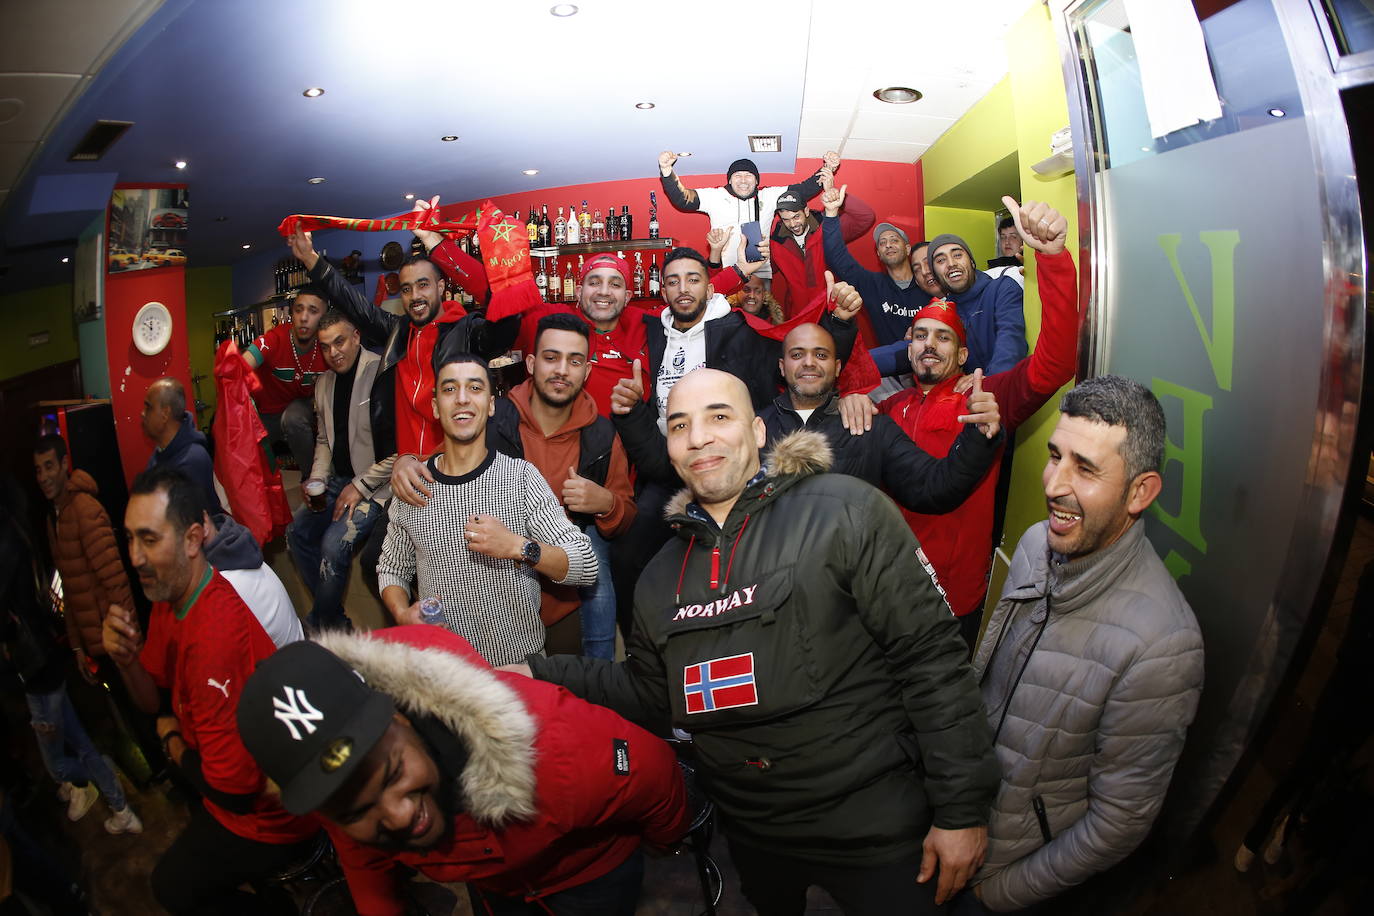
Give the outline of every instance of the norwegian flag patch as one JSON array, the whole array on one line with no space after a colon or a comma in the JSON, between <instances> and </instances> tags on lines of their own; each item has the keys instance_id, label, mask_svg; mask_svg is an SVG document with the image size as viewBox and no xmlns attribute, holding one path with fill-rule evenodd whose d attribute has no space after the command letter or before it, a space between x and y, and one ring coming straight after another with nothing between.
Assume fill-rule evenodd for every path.
<instances>
[{"instance_id":1,"label":"norwegian flag patch","mask_svg":"<svg viewBox=\"0 0 1374 916\"><path fill-rule=\"evenodd\" d=\"M691 714L758 705L753 653L747 653L698 663L684 667L684 688L686 713Z\"/></svg>"}]
</instances>

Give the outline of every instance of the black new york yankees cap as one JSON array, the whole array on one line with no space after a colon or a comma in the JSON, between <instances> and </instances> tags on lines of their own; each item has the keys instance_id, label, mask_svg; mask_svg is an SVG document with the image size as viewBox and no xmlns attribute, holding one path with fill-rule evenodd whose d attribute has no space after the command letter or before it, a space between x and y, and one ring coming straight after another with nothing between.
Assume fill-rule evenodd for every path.
<instances>
[{"instance_id":1,"label":"black new york yankees cap","mask_svg":"<svg viewBox=\"0 0 1374 916\"><path fill-rule=\"evenodd\" d=\"M307 640L287 645L262 661L244 686L236 713L239 733L247 749L268 778L280 786L282 806L293 814L306 814L319 808L347 779L388 728L395 707L390 697L368 686L354 669L323 647Z\"/></svg>"}]
</instances>

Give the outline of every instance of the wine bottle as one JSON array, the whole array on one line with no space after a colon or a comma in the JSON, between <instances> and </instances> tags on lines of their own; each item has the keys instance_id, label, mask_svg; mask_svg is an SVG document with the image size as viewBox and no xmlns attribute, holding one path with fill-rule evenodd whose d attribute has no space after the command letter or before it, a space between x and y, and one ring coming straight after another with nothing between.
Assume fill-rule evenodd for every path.
<instances>
[{"instance_id":1,"label":"wine bottle","mask_svg":"<svg viewBox=\"0 0 1374 916\"><path fill-rule=\"evenodd\" d=\"M539 243L540 247L548 248L551 244L552 226L548 216L546 204L541 207L541 214L538 227Z\"/></svg>"},{"instance_id":2,"label":"wine bottle","mask_svg":"<svg viewBox=\"0 0 1374 916\"><path fill-rule=\"evenodd\" d=\"M651 266L649 276L649 293L650 297L657 297L660 295L661 283L661 278L659 268L657 261L657 253L652 255Z\"/></svg>"},{"instance_id":3,"label":"wine bottle","mask_svg":"<svg viewBox=\"0 0 1374 916\"><path fill-rule=\"evenodd\" d=\"M650 190L649 239L659 239L659 223L657 217L656 192Z\"/></svg>"},{"instance_id":4,"label":"wine bottle","mask_svg":"<svg viewBox=\"0 0 1374 916\"><path fill-rule=\"evenodd\" d=\"M556 219L554 225L554 245L561 246L566 244L568 224L563 212L563 207L559 206Z\"/></svg>"},{"instance_id":5,"label":"wine bottle","mask_svg":"<svg viewBox=\"0 0 1374 916\"><path fill-rule=\"evenodd\" d=\"M633 274L633 290L635 299L644 297L645 272L642 263L642 257L640 252L635 252L635 266Z\"/></svg>"},{"instance_id":6,"label":"wine bottle","mask_svg":"<svg viewBox=\"0 0 1374 916\"><path fill-rule=\"evenodd\" d=\"M608 241L620 241L619 222L614 205L608 209L606 220Z\"/></svg>"}]
</instances>

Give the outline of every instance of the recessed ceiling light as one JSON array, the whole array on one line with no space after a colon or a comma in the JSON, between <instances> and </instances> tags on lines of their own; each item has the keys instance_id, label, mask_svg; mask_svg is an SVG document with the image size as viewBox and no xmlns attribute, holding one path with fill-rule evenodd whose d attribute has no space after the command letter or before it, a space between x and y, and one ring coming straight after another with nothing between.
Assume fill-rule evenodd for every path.
<instances>
[{"instance_id":1,"label":"recessed ceiling light","mask_svg":"<svg viewBox=\"0 0 1374 916\"><path fill-rule=\"evenodd\" d=\"M635 108L642 110L649 110L655 108L655 102L644 102L636 103Z\"/></svg>"},{"instance_id":2,"label":"recessed ceiling light","mask_svg":"<svg viewBox=\"0 0 1374 916\"><path fill-rule=\"evenodd\" d=\"M1143 152L1147 152L1145 153L1151 152L1151 148L1147 146L1141 146L1140 149Z\"/></svg>"},{"instance_id":3,"label":"recessed ceiling light","mask_svg":"<svg viewBox=\"0 0 1374 916\"><path fill-rule=\"evenodd\" d=\"M907 87L894 86L875 90L872 95L880 101L893 104L908 104L919 100L924 96L920 91Z\"/></svg>"},{"instance_id":4,"label":"recessed ceiling light","mask_svg":"<svg viewBox=\"0 0 1374 916\"><path fill-rule=\"evenodd\" d=\"M415 194L411 193L404 194L404 199L408 200L412 200L415 198Z\"/></svg>"},{"instance_id":5,"label":"recessed ceiling light","mask_svg":"<svg viewBox=\"0 0 1374 916\"><path fill-rule=\"evenodd\" d=\"M174 167L177 169L185 169L188 164L185 160L178 160L174 162Z\"/></svg>"},{"instance_id":6,"label":"recessed ceiling light","mask_svg":"<svg viewBox=\"0 0 1374 916\"><path fill-rule=\"evenodd\" d=\"M441 137L441 140L445 142L452 142L457 140L460 138L456 135L446 135Z\"/></svg>"},{"instance_id":7,"label":"recessed ceiling light","mask_svg":"<svg viewBox=\"0 0 1374 916\"><path fill-rule=\"evenodd\" d=\"M539 169L526 169L521 172L527 176L533 176L539 173Z\"/></svg>"},{"instance_id":8,"label":"recessed ceiling light","mask_svg":"<svg viewBox=\"0 0 1374 916\"><path fill-rule=\"evenodd\" d=\"M573 16L579 12L579 6L568 3L559 3L551 7L549 11L552 16L563 18Z\"/></svg>"},{"instance_id":9,"label":"recessed ceiling light","mask_svg":"<svg viewBox=\"0 0 1374 916\"><path fill-rule=\"evenodd\" d=\"M70 262L70 257L64 257L61 259L61 263L65 264Z\"/></svg>"},{"instance_id":10,"label":"recessed ceiling light","mask_svg":"<svg viewBox=\"0 0 1374 916\"><path fill-rule=\"evenodd\" d=\"M681 158L690 157L694 154L690 151L680 151L675 154Z\"/></svg>"},{"instance_id":11,"label":"recessed ceiling light","mask_svg":"<svg viewBox=\"0 0 1374 916\"><path fill-rule=\"evenodd\" d=\"M1279 108L1272 108L1267 111L1269 115L1276 118L1281 118L1286 116L1286 110Z\"/></svg>"},{"instance_id":12,"label":"recessed ceiling light","mask_svg":"<svg viewBox=\"0 0 1374 916\"><path fill-rule=\"evenodd\" d=\"M312 177L308 179L308 183L315 185L323 183L327 180L322 177Z\"/></svg>"},{"instance_id":13,"label":"recessed ceiling light","mask_svg":"<svg viewBox=\"0 0 1374 916\"><path fill-rule=\"evenodd\" d=\"M246 250L250 249L251 245L247 243L246 243L241 246L242 249Z\"/></svg>"},{"instance_id":14,"label":"recessed ceiling light","mask_svg":"<svg viewBox=\"0 0 1374 916\"><path fill-rule=\"evenodd\" d=\"M303 96L310 98L316 98L323 95L325 91L323 88L313 87L303 91Z\"/></svg>"}]
</instances>

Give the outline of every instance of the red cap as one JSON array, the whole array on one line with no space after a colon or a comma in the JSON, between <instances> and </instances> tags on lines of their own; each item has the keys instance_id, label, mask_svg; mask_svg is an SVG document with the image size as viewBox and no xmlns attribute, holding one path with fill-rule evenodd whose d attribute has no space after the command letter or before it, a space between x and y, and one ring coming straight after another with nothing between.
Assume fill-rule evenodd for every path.
<instances>
[{"instance_id":1,"label":"red cap","mask_svg":"<svg viewBox=\"0 0 1374 916\"><path fill-rule=\"evenodd\" d=\"M930 318L945 324L955 331L961 345L966 342L966 333L953 302L936 296L925 306L920 309L912 318L912 324L923 318Z\"/></svg>"},{"instance_id":2,"label":"red cap","mask_svg":"<svg viewBox=\"0 0 1374 916\"><path fill-rule=\"evenodd\" d=\"M616 270L622 277L628 289L632 283L631 272L628 264L624 259L608 253L602 253L594 256L585 263L578 279L579 285L583 282L591 270L602 268L611 268Z\"/></svg>"}]
</instances>

